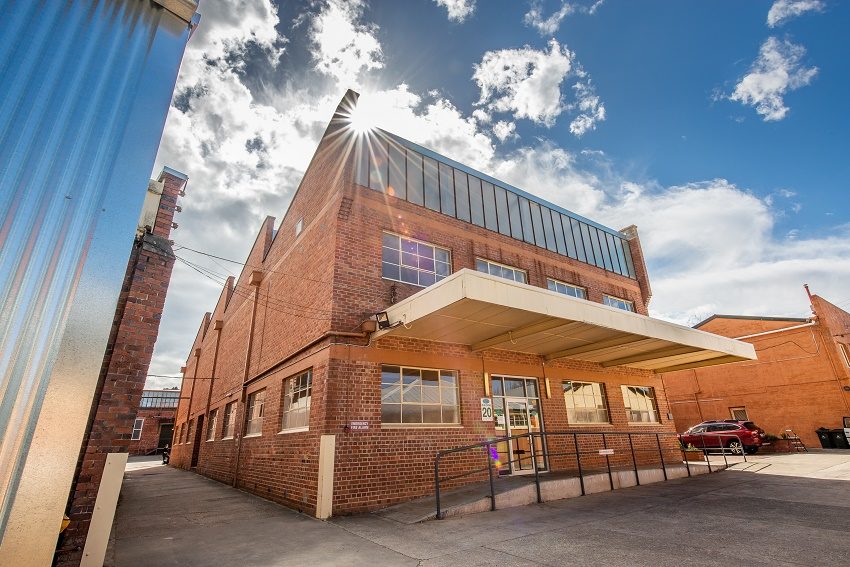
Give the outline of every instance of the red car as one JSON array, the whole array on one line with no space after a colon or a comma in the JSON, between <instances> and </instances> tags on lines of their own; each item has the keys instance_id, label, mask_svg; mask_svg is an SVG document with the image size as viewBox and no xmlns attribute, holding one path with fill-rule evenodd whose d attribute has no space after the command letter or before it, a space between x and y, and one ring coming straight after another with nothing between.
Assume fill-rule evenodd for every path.
<instances>
[{"instance_id":1,"label":"red car","mask_svg":"<svg viewBox=\"0 0 850 567\"><path fill-rule=\"evenodd\" d=\"M743 450L748 454L755 454L764 442L765 434L763 430L750 421L736 420L715 420L703 422L692 427L677 437L684 448L690 446L699 449L727 448L734 454L741 454Z\"/></svg>"}]
</instances>

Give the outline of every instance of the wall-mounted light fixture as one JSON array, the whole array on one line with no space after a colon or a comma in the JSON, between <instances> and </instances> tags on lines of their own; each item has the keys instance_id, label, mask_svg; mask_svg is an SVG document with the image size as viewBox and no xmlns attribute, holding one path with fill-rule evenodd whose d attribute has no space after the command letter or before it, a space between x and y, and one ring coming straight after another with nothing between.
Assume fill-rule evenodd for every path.
<instances>
[{"instance_id":1,"label":"wall-mounted light fixture","mask_svg":"<svg viewBox=\"0 0 850 567\"><path fill-rule=\"evenodd\" d=\"M386 312L380 312L375 314L375 317L377 321L379 329L385 329L391 327L388 316Z\"/></svg>"}]
</instances>

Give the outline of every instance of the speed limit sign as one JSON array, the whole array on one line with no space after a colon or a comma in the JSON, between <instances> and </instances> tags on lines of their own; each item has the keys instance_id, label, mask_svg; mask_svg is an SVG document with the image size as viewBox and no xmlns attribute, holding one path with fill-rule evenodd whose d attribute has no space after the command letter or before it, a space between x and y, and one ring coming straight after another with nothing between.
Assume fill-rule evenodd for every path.
<instances>
[{"instance_id":1,"label":"speed limit sign","mask_svg":"<svg viewBox=\"0 0 850 567\"><path fill-rule=\"evenodd\" d=\"M489 398L481 398L481 417L482 421L493 421L493 413L492 400Z\"/></svg>"}]
</instances>

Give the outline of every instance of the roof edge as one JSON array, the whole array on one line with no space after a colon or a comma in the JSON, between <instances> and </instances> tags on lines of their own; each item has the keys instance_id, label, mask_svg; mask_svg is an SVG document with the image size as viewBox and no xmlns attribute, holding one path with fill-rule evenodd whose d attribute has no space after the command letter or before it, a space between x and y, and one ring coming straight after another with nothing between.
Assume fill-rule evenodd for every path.
<instances>
[{"instance_id":1,"label":"roof edge","mask_svg":"<svg viewBox=\"0 0 850 567\"><path fill-rule=\"evenodd\" d=\"M698 328L715 319L751 320L758 321L780 321L800 323L805 323L810 321L810 318L779 317L759 316L735 315L719 314L715 314L702 321L692 326L692 328Z\"/></svg>"}]
</instances>

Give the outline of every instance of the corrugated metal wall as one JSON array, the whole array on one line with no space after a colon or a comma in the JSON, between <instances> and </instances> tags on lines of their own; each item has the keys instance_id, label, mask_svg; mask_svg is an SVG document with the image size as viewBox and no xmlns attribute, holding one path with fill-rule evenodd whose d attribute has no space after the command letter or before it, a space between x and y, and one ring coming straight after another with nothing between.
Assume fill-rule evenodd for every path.
<instances>
[{"instance_id":1,"label":"corrugated metal wall","mask_svg":"<svg viewBox=\"0 0 850 567\"><path fill-rule=\"evenodd\" d=\"M186 23L150 0L0 0L0 538L4 535L28 455L30 459L47 392L57 380L80 381L71 399L66 400L71 428L83 435L78 415L87 415L131 244L189 30ZM69 449L72 472L80 443ZM64 463L57 463L57 471L65 475ZM51 418L52 426L63 421Z\"/></svg>"}]
</instances>

